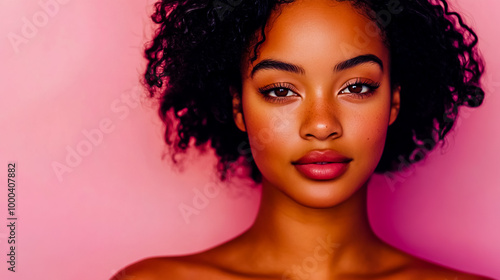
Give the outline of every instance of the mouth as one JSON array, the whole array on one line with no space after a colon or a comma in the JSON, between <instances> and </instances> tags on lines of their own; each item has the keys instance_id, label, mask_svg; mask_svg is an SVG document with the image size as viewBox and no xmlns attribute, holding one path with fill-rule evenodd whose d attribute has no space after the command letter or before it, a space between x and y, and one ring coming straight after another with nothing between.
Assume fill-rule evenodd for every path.
<instances>
[{"instance_id":1,"label":"mouth","mask_svg":"<svg viewBox=\"0 0 500 280\"><path fill-rule=\"evenodd\" d=\"M299 159L297 161L293 161L292 164L297 165L312 164L323 165L335 163L349 163L352 159L345 156L333 150L315 150L307 153Z\"/></svg>"},{"instance_id":2,"label":"mouth","mask_svg":"<svg viewBox=\"0 0 500 280\"><path fill-rule=\"evenodd\" d=\"M307 178L313 180L321 181L330 180L336 179L342 175L347 171L349 166L349 162L317 162L319 163L298 164L294 165L297 171Z\"/></svg>"},{"instance_id":3,"label":"mouth","mask_svg":"<svg viewBox=\"0 0 500 280\"><path fill-rule=\"evenodd\" d=\"M309 152L298 160L293 162L292 163L299 172L308 179L321 181L326 180L332 180L338 178L346 172L352 159L332 150L321 151L317 150Z\"/></svg>"}]
</instances>

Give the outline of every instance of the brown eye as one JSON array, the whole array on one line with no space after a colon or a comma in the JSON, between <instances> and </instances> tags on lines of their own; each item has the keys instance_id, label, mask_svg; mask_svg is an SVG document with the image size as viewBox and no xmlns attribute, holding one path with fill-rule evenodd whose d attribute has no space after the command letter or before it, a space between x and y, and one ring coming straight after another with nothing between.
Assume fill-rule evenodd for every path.
<instances>
[{"instance_id":1,"label":"brown eye","mask_svg":"<svg viewBox=\"0 0 500 280\"><path fill-rule=\"evenodd\" d=\"M283 97L289 97L296 93L293 92L293 91L287 88L280 87L282 88L277 87L268 91L267 94L272 97L282 98Z\"/></svg>"},{"instance_id":2,"label":"brown eye","mask_svg":"<svg viewBox=\"0 0 500 280\"><path fill-rule=\"evenodd\" d=\"M290 84L286 83L276 83L265 87L257 89L267 101L274 103L281 103L290 101L300 96L294 91L294 86Z\"/></svg>"},{"instance_id":3,"label":"brown eye","mask_svg":"<svg viewBox=\"0 0 500 280\"><path fill-rule=\"evenodd\" d=\"M366 81L363 81L359 80L345 86L340 92L340 93L347 94L351 94L355 96L362 96L369 95L375 92L375 91L380 85L379 83L375 83Z\"/></svg>"},{"instance_id":4,"label":"brown eye","mask_svg":"<svg viewBox=\"0 0 500 280\"><path fill-rule=\"evenodd\" d=\"M291 90L284 88L279 88L274 90L276 96L280 97L284 97L288 95L288 92Z\"/></svg>"},{"instance_id":5,"label":"brown eye","mask_svg":"<svg viewBox=\"0 0 500 280\"><path fill-rule=\"evenodd\" d=\"M363 85L350 85L352 86L348 86L347 89L348 89L350 93L355 93L357 94L361 93L363 89Z\"/></svg>"},{"instance_id":6,"label":"brown eye","mask_svg":"<svg viewBox=\"0 0 500 280\"><path fill-rule=\"evenodd\" d=\"M370 92L372 89L369 85L357 83L355 84L349 85L342 90L341 93L356 94L364 94Z\"/></svg>"}]
</instances>

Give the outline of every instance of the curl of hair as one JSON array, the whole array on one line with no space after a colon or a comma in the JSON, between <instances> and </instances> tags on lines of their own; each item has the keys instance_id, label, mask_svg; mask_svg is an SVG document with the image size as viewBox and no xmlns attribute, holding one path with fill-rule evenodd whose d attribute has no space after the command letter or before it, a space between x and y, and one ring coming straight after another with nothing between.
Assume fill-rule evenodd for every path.
<instances>
[{"instance_id":1,"label":"curl of hair","mask_svg":"<svg viewBox=\"0 0 500 280\"><path fill-rule=\"evenodd\" d=\"M234 89L241 95L240 65L243 53L253 46L252 60L257 59L259 46L265 41L265 26L273 10L294 0L257 0L253 1L237 0L163 0L155 3L155 11L151 18L157 24L156 33L145 49L145 56L148 62L143 81L151 96L160 97L159 115L166 124L165 140L174 150L172 157L175 163L175 154L185 152L193 139L196 147L200 148L209 142L214 149L219 161L217 167L221 181L225 180L234 163L243 157L251 168L251 177L258 184L261 180L261 174L254 162L249 147L248 135L237 128L232 117L232 97L230 88ZM483 72L483 63L476 46L478 39L473 30L465 24L459 14L449 10L446 0L331 0L336 1L349 1L375 22L382 31L391 55L391 82L394 88L401 87L401 109L397 119L389 128L385 148L376 171L380 173L397 170L402 162L417 162L439 142L443 140L457 119L459 106L477 107L483 102L484 92L480 86L480 78ZM257 34L262 35L262 39L254 44ZM178 120L178 125L174 128L173 120Z\"/></svg>"}]
</instances>

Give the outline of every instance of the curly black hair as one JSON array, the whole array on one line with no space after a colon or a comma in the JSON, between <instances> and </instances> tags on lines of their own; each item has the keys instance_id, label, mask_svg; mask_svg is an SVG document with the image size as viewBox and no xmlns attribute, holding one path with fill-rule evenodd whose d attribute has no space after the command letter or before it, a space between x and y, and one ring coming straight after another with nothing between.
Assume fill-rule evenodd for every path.
<instances>
[{"instance_id":1,"label":"curly black hair","mask_svg":"<svg viewBox=\"0 0 500 280\"><path fill-rule=\"evenodd\" d=\"M232 118L232 99L230 88L237 89L241 96L241 83L240 68L242 56L253 45L251 60L257 59L259 46L265 41L265 26L272 12L281 5L286 5L294 0L163 0L155 3L155 11L151 18L158 25L153 39L146 45L145 56L148 62L143 81L151 97L159 97L159 115L166 124L165 140L173 150L172 159L176 163L175 155L186 150L192 143L202 151L209 141L219 160L217 167L221 180L224 181L238 159L247 156L247 163L251 169L251 178L257 183L261 182L262 176L248 151L248 135L237 128ZM331 0L336 1L349 1L379 27L390 51L391 71L391 82L393 86L400 86L401 110L396 121L388 128L386 144L380 161L375 172L395 171L402 160L414 162L421 160L425 154L436 146L452 128L458 115L459 106L477 107L483 102L484 93L479 84L484 68L482 59L477 50L478 39L475 33L462 19L458 13L449 10L448 3L444 0ZM261 39L255 44L259 34Z\"/></svg>"}]
</instances>

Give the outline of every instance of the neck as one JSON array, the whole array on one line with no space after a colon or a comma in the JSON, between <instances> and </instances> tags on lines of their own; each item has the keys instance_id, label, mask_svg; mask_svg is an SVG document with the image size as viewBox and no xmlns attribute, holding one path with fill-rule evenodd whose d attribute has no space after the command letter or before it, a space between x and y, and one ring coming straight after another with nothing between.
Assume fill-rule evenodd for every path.
<instances>
[{"instance_id":1,"label":"neck","mask_svg":"<svg viewBox=\"0 0 500 280\"><path fill-rule=\"evenodd\" d=\"M262 198L258 215L253 226L246 234L247 239L254 249L255 257L264 258L275 263L282 265L281 269L293 274L304 274L308 270L300 272L300 268L309 262L315 273L329 274L340 270L348 270L352 263L357 263L367 255L368 247L378 244L379 240L372 231L368 220L366 200L367 188L367 183L346 200L334 207L321 209L306 207L296 202L275 188L263 182Z\"/></svg>"}]
</instances>

